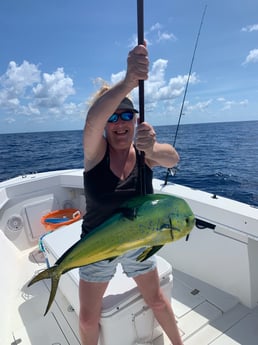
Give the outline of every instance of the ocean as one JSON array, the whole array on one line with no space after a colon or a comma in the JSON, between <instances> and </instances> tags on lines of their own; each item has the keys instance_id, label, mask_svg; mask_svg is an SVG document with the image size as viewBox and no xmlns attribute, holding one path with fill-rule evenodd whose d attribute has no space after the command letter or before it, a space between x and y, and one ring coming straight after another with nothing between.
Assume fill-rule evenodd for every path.
<instances>
[{"instance_id":1,"label":"ocean","mask_svg":"<svg viewBox=\"0 0 258 345\"><path fill-rule=\"evenodd\" d=\"M180 155L180 161L175 176L169 176L168 181L198 189L246 203L258 207L258 121L245 121L239 122L212 123L180 125L176 140L175 146ZM76 130L74 131L64 131L29 133L0 134L0 182L21 175L26 175L31 173L64 169L83 168L82 131ZM174 143L176 126L155 126L158 141ZM165 180L167 169L161 168L154 168L154 177Z\"/></svg>"}]
</instances>

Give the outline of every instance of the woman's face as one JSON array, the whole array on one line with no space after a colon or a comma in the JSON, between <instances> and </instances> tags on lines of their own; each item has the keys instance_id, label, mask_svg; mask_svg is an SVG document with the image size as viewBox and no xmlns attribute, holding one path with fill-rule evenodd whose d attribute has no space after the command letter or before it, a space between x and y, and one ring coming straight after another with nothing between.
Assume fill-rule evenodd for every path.
<instances>
[{"instance_id":1,"label":"woman's face","mask_svg":"<svg viewBox=\"0 0 258 345\"><path fill-rule=\"evenodd\" d=\"M135 113L132 119L128 121L122 120L122 118L118 116L118 120L115 122L107 122L106 129L106 138L110 145L117 149L125 149L129 147L132 143L134 136L135 127L136 121L136 116ZM125 110L127 109L118 109L115 113L117 114L121 114L128 111Z\"/></svg>"}]
</instances>

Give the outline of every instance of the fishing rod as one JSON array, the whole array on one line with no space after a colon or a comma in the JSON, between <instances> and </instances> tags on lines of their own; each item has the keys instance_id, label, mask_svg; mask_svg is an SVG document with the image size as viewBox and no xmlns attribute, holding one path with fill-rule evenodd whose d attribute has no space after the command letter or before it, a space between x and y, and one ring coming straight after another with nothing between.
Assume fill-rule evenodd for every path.
<instances>
[{"instance_id":1,"label":"fishing rod","mask_svg":"<svg viewBox=\"0 0 258 345\"><path fill-rule=\"evenodd\" d=\"M207 8L207 4L206 4L202 15L200 24L196 40L192 57L191 61L187 80L184 93L180 111L178 123L176 129L173 145L175 147L177 137L181 120L183 113L184 105L188 89L188 87L190 79L192 73L192 69L198 44L200 35L206 12ZM177 166L173 168L168 168L167 171L164 183L164 185L167 185L168 181L169 174L173 175L174 177L177 171Z\"/></svg>"},{"instance_id":2,"label":"fishing rod","mask_svg":"<svg viewBox=\"0 0 258 345\"><path fill-rule=\"evenodd\" d=\"M143 45L144 43L144 1L142 0L137 0L137 21L138 41L138 45ZM145 163L145 156L143 151L141 151L140 154L140 168L139 172L140 184L141 195L146 195L146 184ZM144 122L144 80L139 80L139 109L140 123Z\"/></svg>"}]
</instances>

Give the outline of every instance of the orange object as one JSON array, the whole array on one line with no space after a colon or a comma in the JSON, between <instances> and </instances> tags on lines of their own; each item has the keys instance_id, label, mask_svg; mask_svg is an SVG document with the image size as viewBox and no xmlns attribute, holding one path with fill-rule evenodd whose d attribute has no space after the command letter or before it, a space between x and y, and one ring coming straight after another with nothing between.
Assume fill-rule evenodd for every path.
<instances>
[{"instance_id":1,"label":"orange object","mask_svg":"<svg viewBox=\"0 0 258 345\"><path fill-rule=\"evenodd\" d=\"M47 231L51 231L56 229L61 226L68 225L79 220L81 218L81 214L79 210L75 209L62 209L64 210L59 210L53 211L41 217L41 222L45 227Z\"/></svg>"}]
</instances>

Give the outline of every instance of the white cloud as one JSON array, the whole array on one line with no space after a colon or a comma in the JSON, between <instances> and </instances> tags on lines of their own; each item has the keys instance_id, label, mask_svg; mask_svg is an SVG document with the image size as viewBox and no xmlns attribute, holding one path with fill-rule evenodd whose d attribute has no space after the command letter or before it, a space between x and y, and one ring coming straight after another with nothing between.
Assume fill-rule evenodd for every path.
<instances>
[{"instance_id":1,"label":"white cloud","mask_svg":"<svg viewBox=\"0 0 258 345\"><path fill-rule=\"evenodd\" d=\"M238 101L234 100L226 100L225 98L221 97L222 98L217 98L217 101L221 103L222 105L222 109L220 109L224 111L232 109L232 107L237 106L237 107L241 106L245 106L249 103L247 99L242 100Z\"/></svg>"},{"instance_id":2,"label":"white cloud","mask_svg":"<svg viewBox=\"0 0 258 345\"><path fill-rule=\"evenodd\" d=\"M51 74L47 73L42 73L36 65L25 61L19 65L15 62L11 60L5 73L0 78L0 109L6 114L32 116L32 117L45 118L54 115L57 117L64 115L71 116L80 114L85 104L76 104L71 102L67 102L67 98L75 94L75 90L73 85L73 81L70 77L66 75L63 68L57 68L57 70ZM7 122L12 121L13 117L7 117Z\"/></svg>"},{"instance_id":3,"label":"white cloud","mask_svg":"<svg viewBox=\"0 0 258 345\"><path fill-rule=\"evenodd\" d=\"M159 30L162 28L161 24L157 22L156 24L155 22L155 24L151 26L150 31L154 31Z\"/></svg>"},{"instance_id":4,"label":"white cloud","mask_svg":"<svg viewBox=\"0 0 258 345\"><path fill-rule=\"evenodd\" d=\"M31 116L35 115L37 116L41 114L40 110L33 104L29 103L26 105L21 105L18 107L17 108L15 112L18 114L27 116Z\"/></svg>"},{"instance_id":5,"label":"white cloud","mask_svg":"<svg viewBox=\"0 0 258 345\"><path fill-rule=\"evenodd\" d=\"M201 102L199 102L193 105L189 105L187 102L187 104L185 108L186 108L186 112L194 111L197 110L202 112L206 110L213 101L210 98L209 100Z\"/></svg>"},{"instance_id":6,"label":"white cloud","mask_svg":"<svg viewBox=\"0 0 258 345\"><path fill-rule=\"evenodd\" d=\"M242 64L243 65L245 65L249 63L257 63L258 61L258 49L252 49L254 50L250 50L248 55L245 60ZM241 31L246 32L251 32L258 31L258 24L252 24L254 25L249 25L245 27L242 28Z\"/></svg>"},{"instance_id":7,"label":"white cloud","mask_svg":"<svg viewBox=\"0 0 258 345\"><path fill-rule=\"evenodd\" d=\"M172 33L166 32L168 31L163 30L163 26L159 23L157 23L152 26L151 26L150 30L146 32L146 37L148 37L148 40L153 43L153 42L158 43L164 41L174 41L176 40L176 36Z\"/></svg>"},{"instance_id":8,"label":"white cloud","mask_svg":"<svg viewBox=\"0 0 258 345\"><path fill-rule=\"evenodd\" d=\"M26 92L32 85L40 80L40 72L37 66L26 61L25 61L19 66L13 61L11 61L8 66L7 70L0 78L0 107L13 111L20 103L21 98L26 98Z\"/></svg>"},{"instance_id":9,"label":"white cloud","mask_svg":"<svg viewBox=\"0 0 258 345\"><path fill-rule=\"evenodd\" d=\"M132 49L138 44L138 39L136 34L131 35L133 36L127 41L129 42L128 46L131 50ZM146 43L149 45L149 42Z\"/></svg>"},{"instance_id":10,"label":"white cloud","mask_svg":"<svg viewBox=\"0 0 258 345\"><path fill-rule=\"evenodd\" d=\"M32 90L34 94L35 98L35 103L40 107L55 108L60 106L64 103L68 96L75 94L75 91L73 87L73 80L69 77L65 76L63 68L59 68L52 74L44 73L42 82L36 85Z\"/></svg>"},{"instance_id":11,"label":"white cloud","mask_svg":"<svg viewBox=\"0 0 258 345\"><path fill-rule=\"evenodd\" d=\"M149 76L148 80L144 83L144 99L146 115L148 112L148 117L152 123L156 123L158 118L162 122L167 122L167 116L170 116L168 121L173 121L173 116L178 110L178 100L181 104L183 94L185 89L188 78L188 75L179 75L175 77L166 77L168 64L168 60L162 59L156 59L150 67ZM125 76L125 71L121 71L111 75L111 80L112 84L121 80ZM188 106L188 111L198 109L203 111L210 103L210 101L206 102L200 103L192 107ZM130 93L133 99L136 107L138 107L138 87ZM189 82L190 84L194 85L200 82L200 81L196 73L192 73Z\"/></svg>"},{"instance_id":12,"label":"white cloud","mask_svg":"<svg viewBox=\"0 0 258 345\"><path fill-rule=\"evenodd\" d=\"M150 85L154 85L157 87L155 88L160 88L165 82L165 72L167 67L168 61L163 59L159 59L155 61L154 62L149 73L149 77L147 82L146 82L150 87Z\"/></svg>"},{"instance_id":13,"label":"white cloud","mask_svg":"<svg viewBox=\"0 0 258 345\"><path fill-rule=\"evenodd\" d=\"M167 32L160 23L157 22L144 32L144 38L146 41L148 46L155 45L153 44L158 44L165 41L176 41L177 39L175 35L171 32ZM137 38L136 34L134 34L129 41L129 48L131 49L136 46L138 41Z\"/></svg>"},{"instance_id":14,"label":"white cloud","mask_svg":"<svg viewBox=\"0 0 258 345\"><path fill-rule=\"evenodd\" d=\"M222 109L223 110L228 110L232 108L232 106L236 104L236 102L234 101L226 101L225 100L224 105Z\"/></svg>"},{"instance_id":15,"label":"white cloud","mask_svg":"<svg viewBox=\"0 0 258 345\"><path fill-rule=\"evenodd\" d=\"M172 121L173 115L178 111L179 103L181 103L183 94L185 90L186 84L188 79L188 75L179 75L175 77L166 78L166 72L168 64L168 61L163 59L157 59L153 64L150 70L148 79L145 83L145 108L151 122L154 123L157 121L157 113L159 118L163 120L160 120L166 122L168 114L170 114L169 121ZM199 79L194 72L190 78L189 83L193 85L198 83ZM132 93L134 99L137 107L138 94L138 90L134 90ZM204 110L204 103L202 107ZM200 103L198 107L201 107Z\"/></svg>"},{"instance_id":16,"label":"white cloud","mask_svg":"<svg viewBox=\"0 0 258 345\"><path fill-rule=\"evenodd\" d=\"M115 84L122 80L124 78L126 71L122 71L115 74L112 74L111 77L111 84Z\"/></svg>"},{"instance_id":17,"label":"white cloud","mask_svg":"<svg viewBox=\"0 0 258 345\"><path fill-rule=\"evenodd\" d=\"M0 83L5 87L13 92L18 95L22 93L26 88L34 83L38 82L40 79L40 72L37 66L26 61L25 61L19 66L13 61L11 61L8 66L6 73L0 77Z\"/></svg>"},{"instance_id":18,"label":"white cloud","mask_svg":"<svg viewBox=\"0 0 258 345\"><path fill-rule=\"evenodd\" d=\"M257 63L258 61L258 49L254 49L250 51L243 64L244 65L248 64L249 63Z\"/></svg>"},{"instance_id":19,"label":"white cloud","mask_svg":"<svg viewBox=\"0 0 258 345\"><path fill-rule=\"evenodd\" d=\"M5 122L9 124L11 124L15 122L16 121L15 118L9 117L8 117L4 119L4 123Z\"/></svg>"},{"instance_id":20,"label":"white cloud","mask_svg":"<svg viewBox=\"0 0 258 345\"><path fill-rule=\"evenodd\" d=\"M163 32L158 32L158 38L157 40L158 42L170 40L176 40L176 38L174 34L173 33Z\"/></svg>"},{"instance_id":21,"label":"white cloud","mask_svg":"<svg viewBox=\"0 0 258 345\"><path fill-rule=\"evenodd\" d=\"M253 24L255 25L249 25L245 27L244 27L240 30L244 32L249 32L258 31L258 24Z\"/></svg>"},{"instance_id":22,"label":"white cloud","mask_svg":"<svg viewBox=\"0 0 258 345\"><path fill-rule=\"evenodd\" d=\"M149 77L145 84L146 84L145 92L146 96L146 102L170 100L170 101L177 98L183 94L187 81L189 75L179 75L175 77L172 77L167 81L165 77L168 61L163 59L157 59L153 64L149 74ZM190 77L189 84L195 84L199 82L198 78L194 72Z\"/></svg>"},{"instance_id":23,"label":"white cloud","mask_svg":"<svg viewBox=\"0 0 258 345\"><path fill-rule=\"evenodd\" d=\"M249 101L246 99L244 100L239 102L240 105L244 105L244 106L248 105Z\"/></svg>"},{"instance_id":24,"label":"white cloud","mask_svg":"<svg viewBox=\"0 0 258 345\"><path fill-rule=\"evenodd\" d=\"M168 60L162 59L157 59L152 65L149 72L149 77L145 84L145 92L146 104L154 103L159 101L170 100L174 99L182 95L183 93L188 79L188 75L179 75L175 77L172 77L168 80L165 78ZM111 82L112 84L116 83L122 79L125 75L125 71L121 71L111 75ZM199 82L199 80L195 72L190 77L189 84L195 84ZM132 92L133 97L136 99L138 98L138 90L134 89Z\"/></svg>"}]
</instances>

